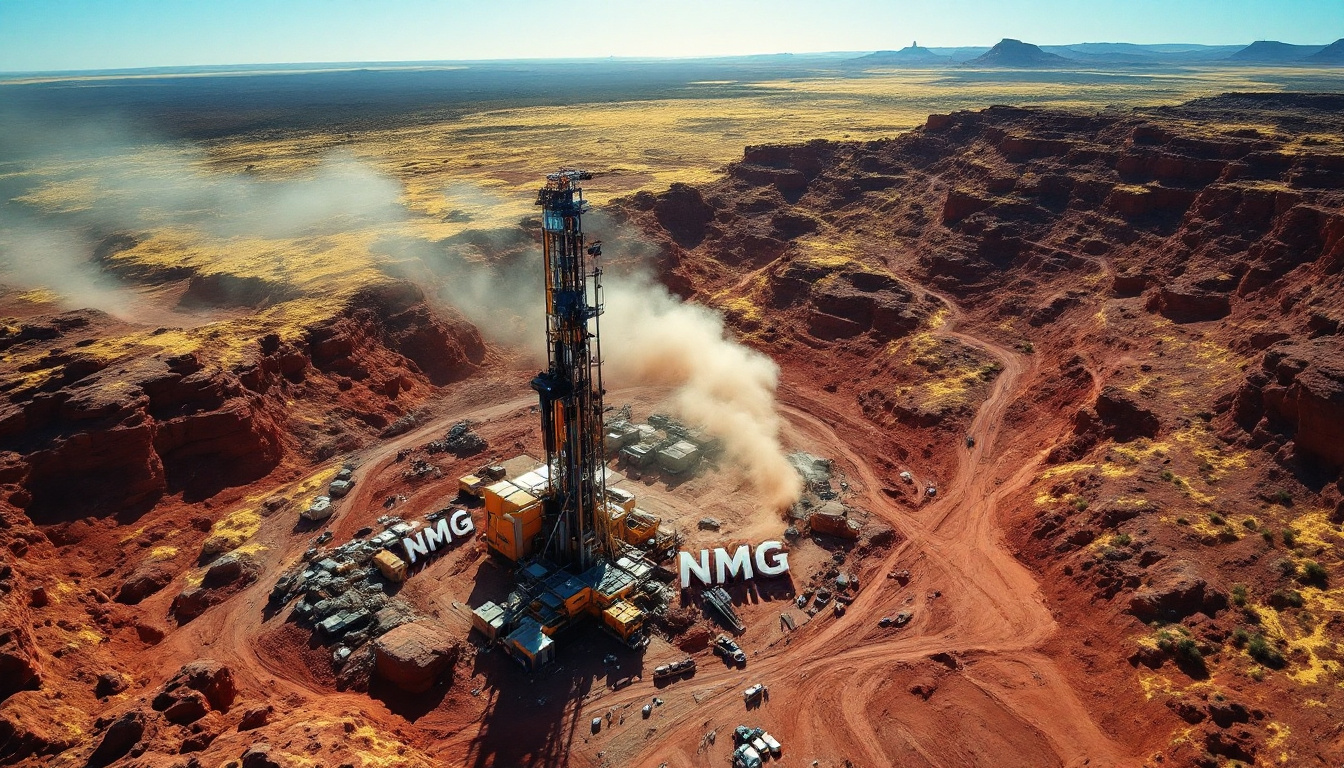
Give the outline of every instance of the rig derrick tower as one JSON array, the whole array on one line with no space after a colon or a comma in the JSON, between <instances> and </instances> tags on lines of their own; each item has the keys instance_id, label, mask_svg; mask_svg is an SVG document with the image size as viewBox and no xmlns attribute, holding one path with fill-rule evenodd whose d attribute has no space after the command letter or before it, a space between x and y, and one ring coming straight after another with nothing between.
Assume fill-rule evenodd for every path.
<instances>
[{"instance_id":1,"label":"rig derrick tower","mask_svg":"<svg viewBox=\"0 0 1344 768\"><path fill-rule=\"evenodd\" d=\"M603 419L604 414L599 319L603 310L601 269L595 262L601 253L600 242L585 243L581 217L587 209L580 182L592 178L587 171L565 169L547 175L547 183L538 193L537 205L542 207L548 370L535 376L530 385L538 393L549 486L546 503L545 557L560 565L585 570L601 558L611 558L614 549L606 500Z\"/></svg>"}]
</instances>

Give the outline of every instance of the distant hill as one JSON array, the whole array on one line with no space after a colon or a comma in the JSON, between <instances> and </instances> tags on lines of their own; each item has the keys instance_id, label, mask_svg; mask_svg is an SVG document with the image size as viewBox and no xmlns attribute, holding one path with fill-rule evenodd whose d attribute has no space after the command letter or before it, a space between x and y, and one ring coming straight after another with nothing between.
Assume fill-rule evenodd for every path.
<instances>
[{"instance_id":1,"label":"distant hill","mask_svg":"<svg viewBox=\"0 0 1344 768\"><path fill-rule=\"evenodd\" d=\"M897 51L889 50L879 51L851 60L855 64L866 66L893 66L949 64L952 60L947 56L940 55L927 48L913 44Z\"/></svg>"},{"instance_id":2,"label":"distant hill","mask_svg":"<svg viewBox=\"0 0 1344 768\"><path fill-rule=\"evenodd\" d=\"M1085 64L1100 65L1171 65L1202 62L1222 59L1240 50L1244 46L1208 46L1192 44L1161 44L1143 45L1127 43L1081 43L1077 44L1054 46L1040 46L1043 51L1060 55Z\"/></svg>"},{"instance_id":3,"label":"distant hill","mask_svg":"<svg viewBox=\"0 0 1344 768\"><path fill-rule=\"evenodd\" d=\"M1034 44L1026 43L1019 40L1005 38L984 54L967 62L968 66L1018 68L1034 68L1067 66L1073 62L1062 56L1046 52Z\"/></svg>"},{"instance_id":4,"label":"distant hill","mask_svg":"<svg viewBox=\"0 0 1344 768\"><path fill-rule=\"evenodd\" d=\"M1344 64L1344 37L1332 43L1321 50L1305 58L1305 61L1314 63L1337 64Z\"/></svg>"},{"instance_id":5,"label":"distant hill","mask_svg":"<svg viewBox=\"0 0 1344 768\"><path fill-rule=\"evenodd\" d=\"M1309 46L1289 44L1277 41L1257 41L1227 57L1229 61L1257 63L1282 63L1299 61L1322 50L1322 46Z\"/></svg>"}]
</instances>

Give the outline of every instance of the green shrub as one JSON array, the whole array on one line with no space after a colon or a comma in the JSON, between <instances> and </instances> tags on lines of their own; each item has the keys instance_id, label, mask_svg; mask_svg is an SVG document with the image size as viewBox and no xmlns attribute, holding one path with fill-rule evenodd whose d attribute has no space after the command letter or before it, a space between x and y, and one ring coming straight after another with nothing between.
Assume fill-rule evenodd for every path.
<instances>
[{"instance_id":1,"label":"green shrub","mask_svg":"<svg viewBox=\"0 0 1344 768\"><path fill-rule=\"evenodd\" d=\"M1177 525L1186 526L1190 525L1189 520L1183 516L1182 517L1178 517L1175 521Z\"/></svg>"},{"instance_id":2,"label":"green shrub","mask_svg":"<svg viewBox=\"0 0 1344 768\"><path fill-rule=\"evenodd\" d=\"M1084 511L1089 507L1089 503L1086 499L1079 497L1072 500L1072 505L1079 511Z\"/></svg>"},{"instance_id":3,"label":"green shrub","mask_svg":"<svg viewBox=\"0 0 1344 768\"><path fill-rule=\"evenodd\" d=\"M1296 590L1290 589L1283 589L1277 590L1270 595L1269 604L1274 607L1280 609L1289 608L1301 608L1305 604L1301 593Z\"/></svg>"},{"instance_id":4,"label":"green shrub","mask_svg":"<svg viewBox=\"0 0 1344 768\"><path fill-rule=\"evenodd\" d=\"M1254 633L1247 642L1247 653L1259 663L1271 668L1281 668L1285 663L1285 658L1279 650L1260 633Z\"/></svg>"},{"instance_id":5,"label":"green shrub","mask_svg":"<svg viewBox=\"0 0 1344 768\"><path fill-rule=\"evenodd\" d=\"M1112 541L1113 544L1120 547L1125 547L1131 544L1132 539L1130 535L1126 533L1121 533L1114 537Z\"/></svg>"},{"instance_id":6,"label":"green shrub","mask_svg":"<svg viewBox=\"0 0 1344 768\"><path fill-rule=\"evenodd\" d=\"M1249 530L1253 531L1257 529L1258 524L1254 518L1247 518L1242 521L1242 526Z\"/></svg>"},{"instance_id":7,"label":"green shrub","mask_svg":"<svg viewBox=\"0 0 1344 768\"><path fill-rule=\"evenodd\" d=\"M1308 559L1303 562L1297 577L1302 583L1323 586L1328 582L1328 571L1317 561Z\"/></svg>"},{"instance_id":8,"label":"green shrub","mask_svg":"<svg viewBox=\"0 0 1344 768\"><path fill-rule=\"evenodd\" d=\"M1270 497L1271 501L1272 501L1283 506L1288 506L1292 504L1292 495L1283 489L1277 489Z\"/></svg>"},{"instance_id":9,"label":"green shrub","mask_svg":"<svg viewBox=\"0 0 1344 768\"><path fill-rule=\"evenodd\" d=\"M1163 470L1160 476L1165 481L1170 482L1174 479L1175 475L1169 470Z\"/></svg>"},{"instance_id":10,"label":"green shrub","mask_svg":"<svg viewBox=\"0 0 1344 768\"><path fill-rule=\"evenodd\" d=\"M1297 566L1292 559L1284 557L1274 562L1273 567L1285 578L1294 578L1297 574Z\"/></svg>"},{"instance_id":11,"label":"green shrub","mask_svg":"<svg viewBox=\"0 0 1344 768\"><path fill-rule=\"evenodd\" d=\"M1272 547L1274 543L1274 535L1270 530L1266 529L1262 529L1261 534L1264 541Z\"/></svg>"},{"instance_id":12,"label":"green shrub","mask_svg":"<svg viewBox=\"0 0 1344 768\"><path fill-rule=\"evenodd\" d=\"M1231 593L1233 603L1240 607L1245 606L1248 594L1247 587L1241 583L1233 586Z\"/></svg>"},{"instance_id":13,"label":"green shrub","mask_svg":"<svg viewBox=\"0 0 1344 768\"><path fill-rule=\"evenodd\" d=\"M1204 668L1205 664L1204 660L1195 640L1189 637L1185 637L1177 641L1175 645L1175 656L1178 661L1200 668Z\"/></svg>"},{"instance_id":14,"label":"green shrub","mask_svg":"<svg viewBox=\"0 0 1344 768\"><path fill-rule=\"evenodd\" d=\"M1251 635L1245 628L1239 627L1232 633L1232 642L1235 647L1241 648L1245 646L1249 640Z\"/></svg>"},{"instance_id":15,"label":"green shrub","mask_svg":"<svg viewBox=\"0 0 1344 768\"><path fill-rule=\"evenodd\" d=\"M1226 522L1224 518L1217 513L1210 513L1208 517L1211 523L1215 525L1222 525Z\"/></svg>"},{"instance_id":16,"label":"green shrub","mask_svg":"<svg viewBox=\"0 0 1344 768\"><path fill-rule=\"evenodd\" d=\"M1291 548L1295 546L1295 542L1296 532L1291 528L1285 527L1280 531L1281 538L1285 546Z\"/></svg>"}]
</instances>

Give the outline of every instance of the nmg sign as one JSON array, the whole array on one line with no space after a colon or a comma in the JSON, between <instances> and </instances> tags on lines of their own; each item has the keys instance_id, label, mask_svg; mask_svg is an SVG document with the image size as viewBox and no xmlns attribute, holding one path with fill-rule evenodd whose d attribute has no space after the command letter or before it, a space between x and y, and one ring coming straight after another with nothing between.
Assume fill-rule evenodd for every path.
<instances>
[{"instance_id":1,"label":"nmg sign","mask_svg":"<svg viewBox=\"0 0 1344 768\"><path fill-rule=\"evenodd\" d=\"M455 542L471 535L476 530L469 511L458 509L449 517L440 518L436 525L425 527L412 536L404 537L402 543L407 562L412 565L417 562L417 556L428 558L431 553L435 553L441 548L445 548Z\"/></svg>"},{"instance_id":2,"label":"nmg sign","mask_svg":"<svg viewBox=\"0 0 1344 768\"><path fill-rule=\"evenodd\" d=\"M765 541L758 545L753 553L749 545L742 544L731 554L724 548L714 548L711 569L711 550L701 550L697 557L686 551L679 552L678 559L682 589L690 588L692 575L704 585L722 584L733 578L752 579L758 574L762 576L779 576L789 571L788 555L779 541Z\"/></svg>"}]
</instances>

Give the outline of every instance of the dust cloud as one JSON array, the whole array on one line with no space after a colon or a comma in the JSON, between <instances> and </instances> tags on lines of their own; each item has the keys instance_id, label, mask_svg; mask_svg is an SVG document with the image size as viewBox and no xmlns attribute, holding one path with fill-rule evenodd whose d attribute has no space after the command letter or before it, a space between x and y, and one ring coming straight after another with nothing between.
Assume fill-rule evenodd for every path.
<instances>
[{"instance_id":1,"label":"dust cloud","mask_svg":"<svg viewBox=\"0 0 1344 768\"><path fill-rule=\"evenodd\" d=\"M722 440L726 457L744 469L767 506L784 510L798 500L801 490L801 478L787 461L779 441L780 419L774 403L779 371L772 359L731 339L720 314L700 305L680 301L661 286L647 279L627 278L608 284L602 328L604 356L611 377L631 383L672 386L671 408L681 417Z\"/></svg>"},{"instance_id":2,"label":"dust cloud","mask_svg":"<svg viewBox=\"0 0 1344 768\"><path fill-rule=\"evenodd\" d=\"M52 291L66 309L93 307L134 321L140 298L133 286L122 281L95 257L99 243L109 235L169 230L223 242L235 237L292 238L330 234L405 222L398 182L348 154L331 153L291 177L275 179L218 170L197 144L167 141L116 119L80 124L0 111L0 168L9 172L0 174L0 282L17 289ZM285 265L277 260L273 271L283 276Z\"/></svg>"},{"instance_id":3,"label":"dust cloud","mask_svg":"<svg viewBox=\"0 0 1344 768\"><path fill-rule=\"evenodd\" d=\"M404 206L400 182L351 154L329 153L281 178L221 170L197 144L162 140L114 120L101 125L61 125L27 116L0 113L0 161L20 172L0 176L0 283L25 289L47 289L59 294L67 308L94 307L133 321L141 303L134 284L124 283L94 255L100 241L112 234L177 230L225 243L230 238L299 238L358 231L377 233L369 256L386 274L417 282L431 299L456 308L492 340L540 363L545 360L542 279L534 222L502 219L500 211L519 212L519 201L465 182L447 183L443 193L453 208L448 220L466 225L461 234L437 241L414 235L412 225L425 216ZM744 469L768 505L783 508L797 500L801 484L779 445L780 420L774 402L779 370L769 358L734 341L717 312L675 298L636 267L608 272L602 328L605 358L613 382L671 387L670 409L723 441L726 457ZM590 237L620 240L623 264L647 264L657 249L599 210L589 216ZM283 281L283 254L272 270Z\"/></svg>"}]
</instances>

